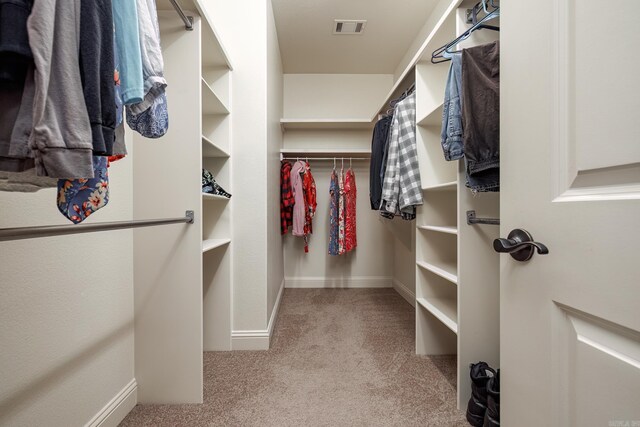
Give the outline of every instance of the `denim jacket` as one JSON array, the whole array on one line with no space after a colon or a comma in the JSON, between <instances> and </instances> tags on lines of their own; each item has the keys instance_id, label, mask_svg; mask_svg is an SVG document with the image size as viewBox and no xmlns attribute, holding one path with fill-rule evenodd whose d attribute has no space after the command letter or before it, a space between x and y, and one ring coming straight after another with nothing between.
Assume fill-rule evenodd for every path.
<instances>
[{"instance_id":1,"label":"denim jacket","mask_svg":"<svg viewBox=\"0 0 640 427\"><path fill-rule=\"evenodd\" d=\"M445 93L442 122L441 141L445 159L449 161L457 160L463 158L463 136L461 97L460 99L461 89L462 59L460 53L456 53L452 55L450 68Z\"/></svg>"}]
</instances>

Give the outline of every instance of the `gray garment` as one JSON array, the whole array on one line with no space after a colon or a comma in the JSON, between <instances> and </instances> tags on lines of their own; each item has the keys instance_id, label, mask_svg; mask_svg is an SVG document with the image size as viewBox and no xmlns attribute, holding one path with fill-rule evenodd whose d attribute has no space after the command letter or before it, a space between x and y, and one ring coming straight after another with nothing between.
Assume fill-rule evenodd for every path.
<instances>
[{"instance_id":1,"label":"gray garment","mask_svg":"<svg viewBox=\"0 0 640 427\"><path fill-rule=\"evenodd\" d=\"M462 55L462 112L464 151L467 162L469 174L499 167L500 111L499 101L500 96L499 89L500 66L499 53L499 41L464 49Z\"/></svg>"},{"instance_id":2,"label":"gray garment","mask_svg":"<svg viewBox=\"0 0 640 427\"><path fill-rule=\"evenodd\" d=\"M0 172L0 191L15 192L33 192L48 188L53 188L57 187L58 179L46 177L37 176L35 172L35 168L31 168L19 173Z\"/></svg>"},{"instance_id":3,"label":"gray garment","mask_svg":"<svg viewBox=\"0 0 640 427\"><path fill-rule=\"evenodd\" d=\"M29 147L35 156L36 175L57 178L93 178L92 145L91 130L81 84L79 61L80 0L39 0L34 3L28 22L29 39L34 58L35 68L34 78L35 86L35 95L33 105L33 131L29 140Z\"/></svg>"},{"instance_id":4,"label":"gray garment","mask_svg":"<svg viewBox=\"0 0 640 427\"><path fill-rule=\"evenodd\" d=\"M390 136L386 170L384 178L382 194L382 209L389 213L395 214L399 211L408 212L410 207L423 204L420 173L417 153L416 130L416 95L413 93L396 105Z\"/></svg>"},{"instance_id":5,"label":"gray garment","mask_svg":"<svg viewBox=\"0 0 640 427\"><path fill-rule=\"evenodd\" d=\"M155 2L154 0L136 0L137 7L140 38L140 45L144 83L144 88L145 96L143 101L139 103L128 105L128 111L135 115L138 115L150 108L154 102L156 98L164 94L167 83L164 77L163 70L164 66L160 42L160 35Z\"/></svg>"},{"instance_id":6,"label":"gray garment","mask_svg":"<svg viewBox=\"0 0 640 427\"><path fill-rule=\"evenodd\" d=\"M125 142L125 136L124 121L115 130L115 140L113 148L113 155L116 156L121 155L125 156L128 155Z\"/></svg>"},{"instance_id":7,"label":"gray garment","mask_svg":"<svg viewBox=\"0 0 640 427\"><path fill-rule=\"evenodd\" d=\"M454 53L451 58L451 62L444 99L441 136L441 143L444 155L446 161L459 160L464 156L462 134L463 134L462 119L461 90L462 68L462 58L461 53Z\"/></svg>"}]
</instances>

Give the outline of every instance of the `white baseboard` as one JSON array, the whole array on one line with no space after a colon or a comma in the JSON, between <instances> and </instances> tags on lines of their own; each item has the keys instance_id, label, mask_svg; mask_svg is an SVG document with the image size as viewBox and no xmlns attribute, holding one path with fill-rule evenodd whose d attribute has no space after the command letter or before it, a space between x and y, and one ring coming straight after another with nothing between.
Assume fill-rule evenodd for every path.
<instances>
[{"instance_id":1,"label":"white baseboard","mask_svg":"<svg viewBox=\"0 0 640 427\"><path fill-rule=\"evenodd\" d=\"M327 277L285 277L285 287L288 288L391 288L393 285L393 280L391 277L371 276L358 276L354 277L335 278Z\"/></svg>"},{"instance_id":2,"label":"white baseboard","mask_svg":"<svg viewBox=\"0 0 640 427\"><path fill-rule=\"evenodd\" d=\"M137 384L135 378L134 378L85 425L85 427L116 427L137 404Z\"/></svg>"},{"instance_id":3,"label":"white baseboard","mask_svg":"<svg viewBox=\"0 0 640 427\"><path fill-rule=\"evenodd\" d=\"M415 307L415 292L411 291L405 284L396 279L393 279L393 288L408 302Z\"/></svg>"},{"instance_id":4,"label":"white baseboard","mask_svg":"<svg viewBox=\"0 0 640 427\"><path fill-rule=\"evenodd\" d=\"M282 296L285 286L285 280L283 279L266 330L254 330L232 331L232 350L268 350L270 347L270 342L277 318Z\"/></svg>"}]
</instances>

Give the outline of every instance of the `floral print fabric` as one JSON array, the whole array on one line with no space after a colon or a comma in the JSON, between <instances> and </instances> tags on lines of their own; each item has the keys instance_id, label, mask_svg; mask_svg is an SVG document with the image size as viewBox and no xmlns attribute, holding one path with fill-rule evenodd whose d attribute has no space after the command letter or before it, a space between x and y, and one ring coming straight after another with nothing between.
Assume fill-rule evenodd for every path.
<instances>
[{"instance_id":1,"label":"floral print fabric","mask_svg":"<svg viewBox=\"0 0 640 427\"><path fill-rule=\"evenodd\" d=\"M356 248L357 244L356 227L356 199L357 195L355 175L351 167L346 174L344 186L345 214L345 236L344 240L345 251L348 252Z\"/></svg>"},{"instance_id":2,"label":"floral print fabric","mask_svg":"<svg viewBox=\"0 0 640 427\"><path fill-rule=\"evenodd\" d=\"M342 168L338 178L339 187L338 208L338 253L341 255L346 253L345 238L345 208L344 175Z\"/></svg>"},{"instance_id":3,"label":"floral print fabric","mask_svg":"<svg viewBox=\"0 0 640 427\"><path fill-rule=\"evenodd\" d=\"M329 210L330 208L329 246L328 251L329 255L339 255L338 234L338 208L340 192L337 174L334 168L331 177L329 190L330 194L330 201Z\"/></svg>"},{"instance_id":4,"label":"floral print fabric","mask_svg":"<svg viewBox=\"0 0 640 427\"><path fill-rule=\"evenodd\" d=\"M58 208L62 214L74 223L78 224L103 207L109 202L108 160L107 157L99 156L93 156L94 178L88 179L76 179L70 180L62 179L58 180L58 187L57 202Z\"/></svg>"}]
</instances>

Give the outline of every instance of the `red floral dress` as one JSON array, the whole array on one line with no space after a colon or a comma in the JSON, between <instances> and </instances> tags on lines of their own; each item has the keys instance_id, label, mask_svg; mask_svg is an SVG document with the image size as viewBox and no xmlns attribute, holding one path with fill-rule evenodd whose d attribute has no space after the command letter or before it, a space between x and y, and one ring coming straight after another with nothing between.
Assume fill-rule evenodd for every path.
<instances>
[{"instance_id":1,"label":"red floral dress","mask_svg":"<svg viewBox=\"0 0 640 427\"><path fill-rule=\"evenodd\" d=\"M357 193L355 175L352 169L349 169L346 174L344 185L345 215L345 226L344 241L345 251L349 252L357 247L356 220L356 203Z\"/></svg>"}]
</instances>

